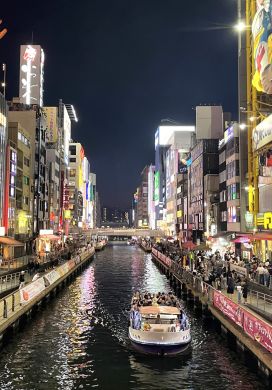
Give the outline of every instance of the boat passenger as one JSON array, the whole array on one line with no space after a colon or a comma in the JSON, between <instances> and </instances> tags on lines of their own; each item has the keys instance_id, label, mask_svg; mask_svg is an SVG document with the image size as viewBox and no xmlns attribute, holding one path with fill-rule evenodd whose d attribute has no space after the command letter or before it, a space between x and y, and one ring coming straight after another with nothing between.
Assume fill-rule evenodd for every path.
<instances>
[{"instance_id":1,"label":"boat passenger","mask_svg":"<svg viewBox=\"0 0 272 390\"><path fill-rule=\"evenodd\" d=\"M174 322L173 318L170 322L170 332L176 332L176 327L174 323Z\"/></svg>"},{"instance_id":2,"label":"boat passenger","mask_svg":"<svg viewBox=\"0 0 272 390\"><path fill-rule=\"evenodd\" d=\"M156 320L155 319L155 324L161 324L162 323L161 320L160 316L158 313Z\"/></svg>"}]
</instances>

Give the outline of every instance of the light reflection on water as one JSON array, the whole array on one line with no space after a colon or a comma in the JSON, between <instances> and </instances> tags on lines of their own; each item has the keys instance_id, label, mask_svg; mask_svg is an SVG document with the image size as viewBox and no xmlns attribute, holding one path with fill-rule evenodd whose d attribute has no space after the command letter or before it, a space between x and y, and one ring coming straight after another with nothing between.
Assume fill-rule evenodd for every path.
<instances>
[{"instance_id":1,"label":"light reflection on water","mask_svg":"<svg viewBox=\"0 0 272 390\"><path fill-rule=\"evenodd\" d=\"M170 287L165 276L160 274L150 257L137 248L124 245L115 245L98 254L96 260L66 289L42 311L38 313L33 321L25 327L24 331L16 335L15 340L5 347L0 356L0 389L7 390L66 390L95 388L104 389L230 389L255 390L264 388L259 379L241 364L238 356L229 351L219 336L204 327L201 319L197 318L188 310L192 327L192 352L186 356L162 359L135 354L127 337L127 317L132 292L136 290L156 292L161 291L169 291Z\"/></svg>"}]
</instances>

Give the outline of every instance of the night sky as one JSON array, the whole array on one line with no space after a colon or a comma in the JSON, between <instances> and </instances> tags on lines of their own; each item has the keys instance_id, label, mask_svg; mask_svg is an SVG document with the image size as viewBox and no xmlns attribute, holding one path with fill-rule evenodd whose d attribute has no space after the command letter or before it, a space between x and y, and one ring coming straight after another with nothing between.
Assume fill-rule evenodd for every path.
<instances>
[{"instance_id":1,"label":"night sky","mask_svg":"<svg viewBox=\"0 0 272 390\"><path fill-rule=\"evenodd\" d=\"M186 124L194 124L194 107L199 104L221 103L226 111L232 111L236 120L237 112L237 49L235 32L231 29L220 29L221 25L233 25L236 21L236 0L69 0L41 1L16 0L1 2L0 15L9 31L0 43L0 61L8 63L7 98L18 96L19 54L19 45L30 43L33 31L33 43L42 45L45 51L45 105L57 105L60 97L64 102L74 104L80 121L72 130L73 139L83 144L92 169L97 174L98 188L104 205L124 208L130 205L132 195L140 180L140 173L145 165L154 161L154 132L161 119L171 118Z\"/></svg>"}]
</instances>

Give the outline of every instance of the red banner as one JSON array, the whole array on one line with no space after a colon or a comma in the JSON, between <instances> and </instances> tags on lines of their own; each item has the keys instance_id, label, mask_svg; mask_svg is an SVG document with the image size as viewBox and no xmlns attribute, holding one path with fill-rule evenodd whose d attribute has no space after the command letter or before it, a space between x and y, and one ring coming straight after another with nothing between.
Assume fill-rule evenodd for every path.
<instances>
[{"instance_id":1,"label":"red banner","mask_svg":"<svg viewBox=\"0 0 272 390\"><path fill-rule=\"evenodd\" d=\"M243 311L241 307L225 296L219 292L215 290L214 293L214 306L219 309L222 313L228 317L238 325L243 328Z\"/></svg>"},{"instance_id":2,"label":"red banner","mask_svg":"<svg viewBox=\"0 0 272 390\"><path fill-rule=\"evenodd\" d=\"M259 343L270 352L272 353L272 326L255 317L248 312L244 310L244 330L251 338Z\"/></svg>"}]
</instances>

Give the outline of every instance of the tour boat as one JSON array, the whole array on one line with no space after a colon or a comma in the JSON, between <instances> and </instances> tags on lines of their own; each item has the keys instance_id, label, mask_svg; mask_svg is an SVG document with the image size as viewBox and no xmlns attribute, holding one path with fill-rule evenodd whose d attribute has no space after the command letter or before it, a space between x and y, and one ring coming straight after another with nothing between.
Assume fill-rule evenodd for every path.
<instances>
[{"instance_id":1,"label":"tour boat","mask_svg":"<svg viewBox=\"0 0 272 390\"><path fill-rule=\"evenodd\" d=\"M170 306L141 306L139 310L131 309L129 332L129 337L134 346L137 350L148 354L165 355L173 355L184 352L189 348L191 340L190 327L186 316L179 308Z\"/></svg>"}]
</instances>

